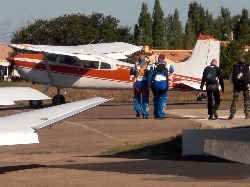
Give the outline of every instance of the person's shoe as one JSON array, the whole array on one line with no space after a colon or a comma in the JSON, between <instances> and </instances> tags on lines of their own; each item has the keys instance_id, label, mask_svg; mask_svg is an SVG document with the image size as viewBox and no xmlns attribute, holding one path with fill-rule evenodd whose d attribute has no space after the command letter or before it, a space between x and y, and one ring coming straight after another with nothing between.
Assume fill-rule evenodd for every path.
<instances>
[{"instance_id":1,"label":"person's shoe","mask_svg":"<svg viewBox=\"0 0 250 187\"><path fill-rule=\"evenodd\" d=\"M234 114L230 114L230 117L229 115L228 120L232 120L234 118Z\"/></svg>"},{"instance_id":2,"label":"person's shoe","mask_svg":"<svg viewBox=\"0 0 250 187\"><path fill-rule=\"evenodd\" d=\"M218 119L218 115L216 111L214 113L214 118L215 120Z\"/></svg>"},{"instance_id":3,"label":"person's shoe","mask_svg":"<svg viewBox=\"0 0 250 187\"><path fill-rule=\"evenodd\" d=\"M165 117L158 117L159 120L161 120L165 119Z\"/></svg>"},{"instance_id":4,"label":"person's shoe","mask_svg":"<svg viewBox=\"0 0 250 187\"><path fill-rule=\"evenodd\" d=\"M248 112L246 115L245 113L245 119L250 119Z\"/></svg>"},{"instance_id":5,"label":"person's shoe","mask_svg":"<svg viewBox=\"0 0 250 187\"><path fill-rule=\"evenodd\" d=\"M148 119L148 116L143 116L143 119Z\"/></svg>"},{"instance_id":6,"label":"person's shoe","mask_svg":"<svg viewBox=\"0 0 250 187\"><path fill-rule=\"evenodd\" d=\"M208 120L213 120L213 115L209 115Z\"/></svg>"},{"instance_id":7,"label":"person's shoe","mask_svg":"<svg viewBox=\"0 0 250 187\"><path fill-rule=\"evenodd\" d=\"M140 117L140 112L138 111L136 111L136 117Z\"/></svg>"}]
</instances>

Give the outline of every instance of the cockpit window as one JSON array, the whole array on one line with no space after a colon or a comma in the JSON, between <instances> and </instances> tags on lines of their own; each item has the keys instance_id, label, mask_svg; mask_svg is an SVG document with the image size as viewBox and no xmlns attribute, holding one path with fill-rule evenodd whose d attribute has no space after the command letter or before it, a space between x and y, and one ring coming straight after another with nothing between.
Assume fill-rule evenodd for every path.
<instances>
[{"instance_id":1,"label":"cockpit window","mask_svg":"<svg viewBox=\"0 0 250 187\"><path fill-rule=\"evenodd\" d=\"M99 67L99 62L97 61L88 61L82 60L81 63L82 63L82 67L85 69L98 69Z\"/></svg>"},{"instance_id":2,"label":"cockpit window","mask_svg":"<svg viewBox=\"0 0 250 187\"><path fill-rule=\"evenodd\" d=\"M71 56L61 55L60 58L59 62L65 64L73 66L80 66L79 61L77 58Z\"/></svg>"},{"instance_id":3,"label":"cockpit window","mask_svg":"<svg viewBox=\"0 0 250 187\"><path fill-rule=\"evenodd\" d=\"M111 69L111 65L107 63L103 62L101 62L101 66L100 69Z\"/></svg>"},{"instance_id":4,"label":"cockpit window","mask_svg":"<svg viewBox=\"0 0 250 187\"><path fill-rule=\"evenodd\" d=\"M48 54L44 57L49 61L54 62L56 61L58 56L55 54Z\"/></svg>"}]
</instances>

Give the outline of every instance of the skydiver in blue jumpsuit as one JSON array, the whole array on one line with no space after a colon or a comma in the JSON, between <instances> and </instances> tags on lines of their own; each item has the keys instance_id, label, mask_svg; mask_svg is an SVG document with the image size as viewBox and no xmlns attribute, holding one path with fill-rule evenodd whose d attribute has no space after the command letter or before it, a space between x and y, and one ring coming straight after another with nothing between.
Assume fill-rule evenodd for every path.
<instances>
[{"instance_id":1,"label":"skydiver in blue jumpsuit","mask_svg":"<svg viewBox=\"0 0 250 187\"><path fill-rule=\"evenodd\" d=\"M173 73L174 71L174 67L173 65L169 65L164 61L165 57L164 55L160 55L158 61L155 65L150 68L149 77L153 94L154 108L154 117L157 118L162 119L165 117L164 106L165 106L167 102L168 90L168 73Z\"/></svg>"},{"instance_id":2,"label":"skydiver in blue jumpsuit","mask_svg":"<svg viewBox=\"0 0 250 187\"><path fill-rule=\"evenodd\" d=\"M149 95L148 76L148 72L147 65L144 61L144 59L140 58L139 61L139 63L136 63L135 67L131 68L130 73L130 78L135 80L134 87L134 100L136 115L136 117L140 117L140 115L141 113L144 119L148 119L149 114L148 110L149 100Z\"/></svg>"}]
</instances>

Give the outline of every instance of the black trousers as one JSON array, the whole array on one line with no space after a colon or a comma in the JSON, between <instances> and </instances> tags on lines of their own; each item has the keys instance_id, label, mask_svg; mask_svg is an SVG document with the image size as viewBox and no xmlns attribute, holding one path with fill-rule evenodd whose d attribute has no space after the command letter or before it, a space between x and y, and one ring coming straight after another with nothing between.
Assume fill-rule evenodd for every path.
<instances>
[{"instance_id":1,"label":"black trousers","mask_svg":"<svg viewBox=\"0 0 250 187\"><path fill-rule=\"evenodd\" d=\"M216 111L218 108L220 104L220 94L219 89L214 89L216 90L207 90L207 94L208 100L207 105L208 111L208 115L213 115ZM214 99L214 103L213 101Z\"/></svg>"}]
</instances>

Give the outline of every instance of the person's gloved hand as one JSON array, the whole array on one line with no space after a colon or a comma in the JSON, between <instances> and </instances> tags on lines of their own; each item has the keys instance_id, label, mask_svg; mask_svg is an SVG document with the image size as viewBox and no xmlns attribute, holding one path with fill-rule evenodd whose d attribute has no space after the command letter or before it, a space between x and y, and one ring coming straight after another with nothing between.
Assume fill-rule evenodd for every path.
<instances>
[{"instance_id":1,"label":"person's gloved hand","mask_svg":"<svg viewBox=\"0 0 250 187\"><path fill-rule=\"evenodd\" d=\"M201 91L203 91L203 85L201 85L200 88Z\"/></svg>"},{"instance_id":2,"label":"person's gloved hand","mask_svg":"<svg viewBox=\"0 0 250 187\"><path fill-rule=\"evenodd\" d=\"M130 78L131 81L133 81L135 76L133 75L131 75Z\"/></svg>"}]
</instances>

